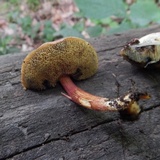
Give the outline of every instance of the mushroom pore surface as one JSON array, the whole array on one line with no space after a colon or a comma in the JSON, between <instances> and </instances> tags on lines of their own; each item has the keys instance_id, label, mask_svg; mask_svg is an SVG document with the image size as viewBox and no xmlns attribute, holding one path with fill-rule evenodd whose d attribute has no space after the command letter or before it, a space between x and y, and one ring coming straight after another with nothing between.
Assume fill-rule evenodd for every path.
<instances>
[{"instance_id":1,"label":"mushroom pore surface","mask_svg":"<svg viewBox=\"0 0 160 160\"><path fill-rule=\"evenodd\" d=\"M24 88L25 89L33 89L40 90L45 89L45 82L50 82L48 83L52 86L56 86L55 85L59 78L63 75L72 75L74 79L80 80L88 78L95 74L97 70L98 66L98 59L97 54L95 50L89 43L82 39L74 37L70 37L52 42L49 42L45 43L35 50L34 50L29 54L27 55L22 64L21 73L21 81Z\"/></svg>"}]
</instances>

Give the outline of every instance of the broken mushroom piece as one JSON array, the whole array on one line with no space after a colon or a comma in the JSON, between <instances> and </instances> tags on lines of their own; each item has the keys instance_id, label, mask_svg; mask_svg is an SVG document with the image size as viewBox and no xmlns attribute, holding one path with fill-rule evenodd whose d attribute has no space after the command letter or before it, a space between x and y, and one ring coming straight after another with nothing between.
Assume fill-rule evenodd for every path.
<instances>
[{"instance_id":1,"label":"broken mushroom piece","mask_svg":"<svg viewBox=\"0 0 160 160\"><path fill-rule=\"evenodd\" d=\"M137 109L131 112L131 114L139 114L140 108L137 102L141 99L148 99L149 95L146 93L129 93L122 97L111 100L107 98L100 97L92 95L75 86L70 77L70 76L75 79L80 80L88 78L92 76L96 73L98 66L98 60L97 55L95 50L89 43L82 39L74 37L70 37L52 42L45 43L38 48L27 55L23 62L21 72L21 81L24 89L29 89L42 90L46 88L46 84L51 86L55 86L57 81L59 80L61 84L67 93L68 94L62 94L76 103L87 108L97 110L105 111L109 110L110 111L129 110L133 107Z\"/></svg>"},{"instance_id":2,"label":"broken mushroom piece","mask_svg":"<svg viewBox=\"0 0 160 160\"><path fill-rule=\"evenodd\" d=\"M124 47L121 51L120 53L124 58L126 60L133 64L134 64L138 66L146 68L147 67L160 67L160 32L156 32L158 33L152 33L138 39L136 38L132 40L128 43Z\"/></svg>"}]
</instances>

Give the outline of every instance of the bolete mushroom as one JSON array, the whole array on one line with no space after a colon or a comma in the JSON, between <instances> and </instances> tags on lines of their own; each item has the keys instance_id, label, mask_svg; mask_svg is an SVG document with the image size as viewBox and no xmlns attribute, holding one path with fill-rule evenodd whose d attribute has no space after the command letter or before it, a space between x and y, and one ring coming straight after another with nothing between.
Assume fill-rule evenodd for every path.
<instances>
[{"instance_id":1,"label":"bolete mushroom","mask_svg":"<svg viewBox=\"0 0 160 160\"><path fill-rule=\"evenodd\" d=\"M151 33L138 39L139 38L135 38L131 40L131 41L126 44L120 52L120 53L124 58L126 60L130 62L130 63L140 67L147 68L147 67L154 68L159 68L160 66L160 32L156 32L158 33Z\"/></svg>"},{"instance_id":2,"label":"bolete mushroom","mask_svg":"<svg viewBox=\"0 0 160 160\"><path fill-rule=\"evenodd\" d=\"M71 100L80 105L90 109L105 111L107 110L112 111L126 110L127 108L129 114L139 114L140 110L139 106L137 102L141 99L148 99L149 95L146 93L128 93L124 96L111 100L107 98L100 97L92 95L86 92L79 88L72 82L71 77L75 79L80 80L88 78L92 76L96 73L98 66L98 59L97 54L95 50L89 43L82 39L74 37L70 37L62 39L53 42L49 42L45 43L38 48L27 55L23 62L21 72L21 81L24 89L29 89L42 90L46 88L46 84L53 86L55 86L57 81L59 80L61 84L67 93L68 94L62 94Z\"/></svg>"}]
</instances>

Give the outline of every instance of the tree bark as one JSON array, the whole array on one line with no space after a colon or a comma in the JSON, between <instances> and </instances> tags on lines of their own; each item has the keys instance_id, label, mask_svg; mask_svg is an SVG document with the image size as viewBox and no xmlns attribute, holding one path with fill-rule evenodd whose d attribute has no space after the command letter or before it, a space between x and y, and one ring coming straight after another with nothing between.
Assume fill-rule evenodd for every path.
<instances>
[{"instance_id":1,"label":"tree bark","mask_svg":"<svg viewBox=\"0 0 160 160\"><path fill-rule=\"evenodd\" d=\"M39 92L29 91L31 90L24 91L21 85L20 78L20 71L22 62L27 53L12 54L0 56L0 144L0 159L25 160L30 159L45 160L80 160L84 159L89 160L95 160L99 159L110 160L138 160L142 159L149 160L153 159L156 160L160 159L160 83L160 72L157 70L150 70L140 69L126 62L119 54L122 47L133 38L139 38L147 34L160 31L159 26L156 26L146 29L133 30L128 32L88 40L95 48L98 54L99 60L99 68L96 75L84 81L75 81L76 85L89 92L98 96L113 98L124 94L129 90L137 89L142 91L146 91L153 97L148 101L141 102L143 110L138 120L134 121L123 121L118 112L99 112L86 109L77 105L65 97L60 94L64 91L58 82L55 88ZM117 80L121 87L116 86Z\"/></svg>"}]
</instances>

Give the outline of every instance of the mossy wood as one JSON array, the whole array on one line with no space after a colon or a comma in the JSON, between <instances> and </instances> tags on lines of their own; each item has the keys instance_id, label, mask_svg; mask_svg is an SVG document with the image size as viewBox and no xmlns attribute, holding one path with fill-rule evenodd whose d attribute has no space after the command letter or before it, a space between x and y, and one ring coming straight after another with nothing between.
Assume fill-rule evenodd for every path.
<instances>
[{"instance_id":1,"label":"mossy wood","mask_svg":"<svg viewBox=\"0 0 160 160\"><path fill-rule=\"evenodd\" d=\"M65 92L59 83L55 88L38 92L34 92L29 90L24 91L20 81L20 72L22 61L27 54L22 53L6 55L0 57L0 145L0 159L10 159L20 160L33 159L42 160L46 159L63 160L95 159L114 160L125 159L129 160L150 159L158 160L160 157L160 96L160 71L156 70L148 70L140 69L130 64L118 55L124 45L133 38L139 38L147 34L160 31L160 26L156 26L151 28L145 29L135 30L121 34L93 39L88 40L95 48L98 54L99 60L99 67L96 75L86 80L75 82L78 86L89 92L98 96L113 98L124 94L129 90L134 90L138 89L143 91L147 91L152 97L149 101L140 102L144 109L137 121L123 121L118 113L106 112L99 112L86 109L79 106L62 96L60 92ZM121 85L118 88L117 82Z\"/></svg>"}]
</instances>

